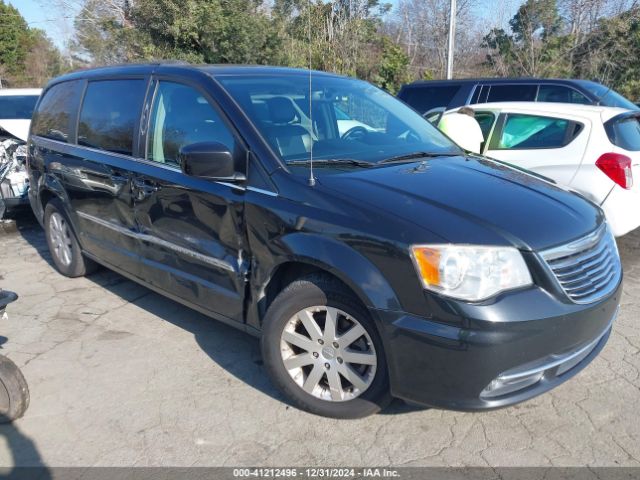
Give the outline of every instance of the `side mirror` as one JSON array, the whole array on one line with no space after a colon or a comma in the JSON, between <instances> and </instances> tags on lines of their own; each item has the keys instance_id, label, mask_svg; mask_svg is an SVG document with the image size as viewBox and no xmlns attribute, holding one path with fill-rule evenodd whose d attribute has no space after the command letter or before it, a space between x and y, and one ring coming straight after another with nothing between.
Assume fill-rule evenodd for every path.
<instances>
[{"instance_id":1,"label":"side mirror","mask_svg":"<svg viewBox=\"0 0 640 480\"><path fill-rule=\"evenodd\" d=\"M235 181L241 181L246 179L244 174L236 172L235 165L235 161L232 153L229 148L222 144L217 142L202 142L187 145L180 148L178 157L182 172L191 176L216 180Z\"/></svg>"}]
</instances>

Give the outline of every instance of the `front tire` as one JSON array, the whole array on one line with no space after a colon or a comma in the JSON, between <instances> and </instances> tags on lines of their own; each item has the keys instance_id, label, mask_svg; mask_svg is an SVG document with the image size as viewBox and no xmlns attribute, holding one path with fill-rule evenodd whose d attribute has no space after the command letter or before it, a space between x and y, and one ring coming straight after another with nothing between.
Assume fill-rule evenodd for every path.
<instances>
[{"instance_id":1,"label":"front tire","mask_svg":"<svg viewBox=\"0 0 640 480\"><path fill-rule=\"evenodd\" d=\"M94 271L97 266L93 261L84 257L77 239L66 214L63 209L60 201L55 199L47 203L44 214L44 227L48 246L57 270L62 274L68 277L77 277L86 275Z\"/></svg>"},{"instance_id":2,"label":"front tire","mask_svg":"<svg viewBox=\"0 0 640 480\"><path fill-rule=\"evenodd\" d=\"M314 414L336 418L360 418L376 413L386 406L390 400L388 376L382 342L368 313L346 286L329 278L318 275L313 275L291 283L278 295L270 306L264 319L261 345L265 368L274 384L282 391L295 406Z\"/></svg>"}]
</instances>

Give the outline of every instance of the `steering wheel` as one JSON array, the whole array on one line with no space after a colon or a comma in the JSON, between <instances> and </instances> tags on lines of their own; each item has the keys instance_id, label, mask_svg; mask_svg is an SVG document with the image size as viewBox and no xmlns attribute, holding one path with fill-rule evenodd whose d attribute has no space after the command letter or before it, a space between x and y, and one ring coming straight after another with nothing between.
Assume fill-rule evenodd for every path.
<instances>
[{"instance_id":1,"label":"steering wheel","mask_svg":"<svg viewBox=\"0 0 640 480\"><path fill-rule=\"evenodd\" d=\"M368 130L361 126L355 126L346 131L341 137L342 139L347 140L361 140L365 138L368 134Z\"/></svg>"}]
</instances>

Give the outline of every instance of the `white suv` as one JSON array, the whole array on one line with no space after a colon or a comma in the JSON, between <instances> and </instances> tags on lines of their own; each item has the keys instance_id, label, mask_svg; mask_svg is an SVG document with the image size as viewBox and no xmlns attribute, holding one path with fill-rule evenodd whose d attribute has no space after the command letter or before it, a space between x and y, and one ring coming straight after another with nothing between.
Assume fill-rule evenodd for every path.
<instances>
[{"instance_id":1,"label":"white suv","mask_svg":"<svg viewBox=\"0 0 640 480\"><path fill-rule=\"evenodd\" d=\"M612 107L554 103L504 102L472 105L486 141L482 145L482 154L536 172L576 191L602 207L614 234L619 237L640 226L640 184L634 185L634 175L639 179L640 151L640 112ZM452 109L443 115L448 115L458 109Z\"/></svg>"}]
</instances>

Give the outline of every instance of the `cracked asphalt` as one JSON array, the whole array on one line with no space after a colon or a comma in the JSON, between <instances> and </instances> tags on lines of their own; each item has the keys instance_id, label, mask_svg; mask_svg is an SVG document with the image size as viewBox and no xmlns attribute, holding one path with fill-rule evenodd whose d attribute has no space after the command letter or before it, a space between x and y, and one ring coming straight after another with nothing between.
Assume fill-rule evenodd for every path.
<instances>
[{"instance_id":1,"label":"cracked asphalt","mask_svg":"<svg viewBox=\"0 0 640 480\"><path fill-rule=\"evenodd\" d=\"M313 416L288 406L268 381L262 369L257 340L188 309L104 269L87 278L67 279L53 270L43 233L34 220L20 220L18 232L0 233L0 287L18 292L20 299L9 307L9 320L0 322L0 333L8 339L1 350L21 367L31 391L31 404L24 418L11 425L0 426L0 466L29 465L68 466L369 466L640 466L640 323L640 230L619 240L626 277L621 312L610 339L600 356L578 376L551 392L517 406L492 412L466 413L411 407L397 401L382 414L356 421L340 421Z\"/></svg>"}]
</instances>

